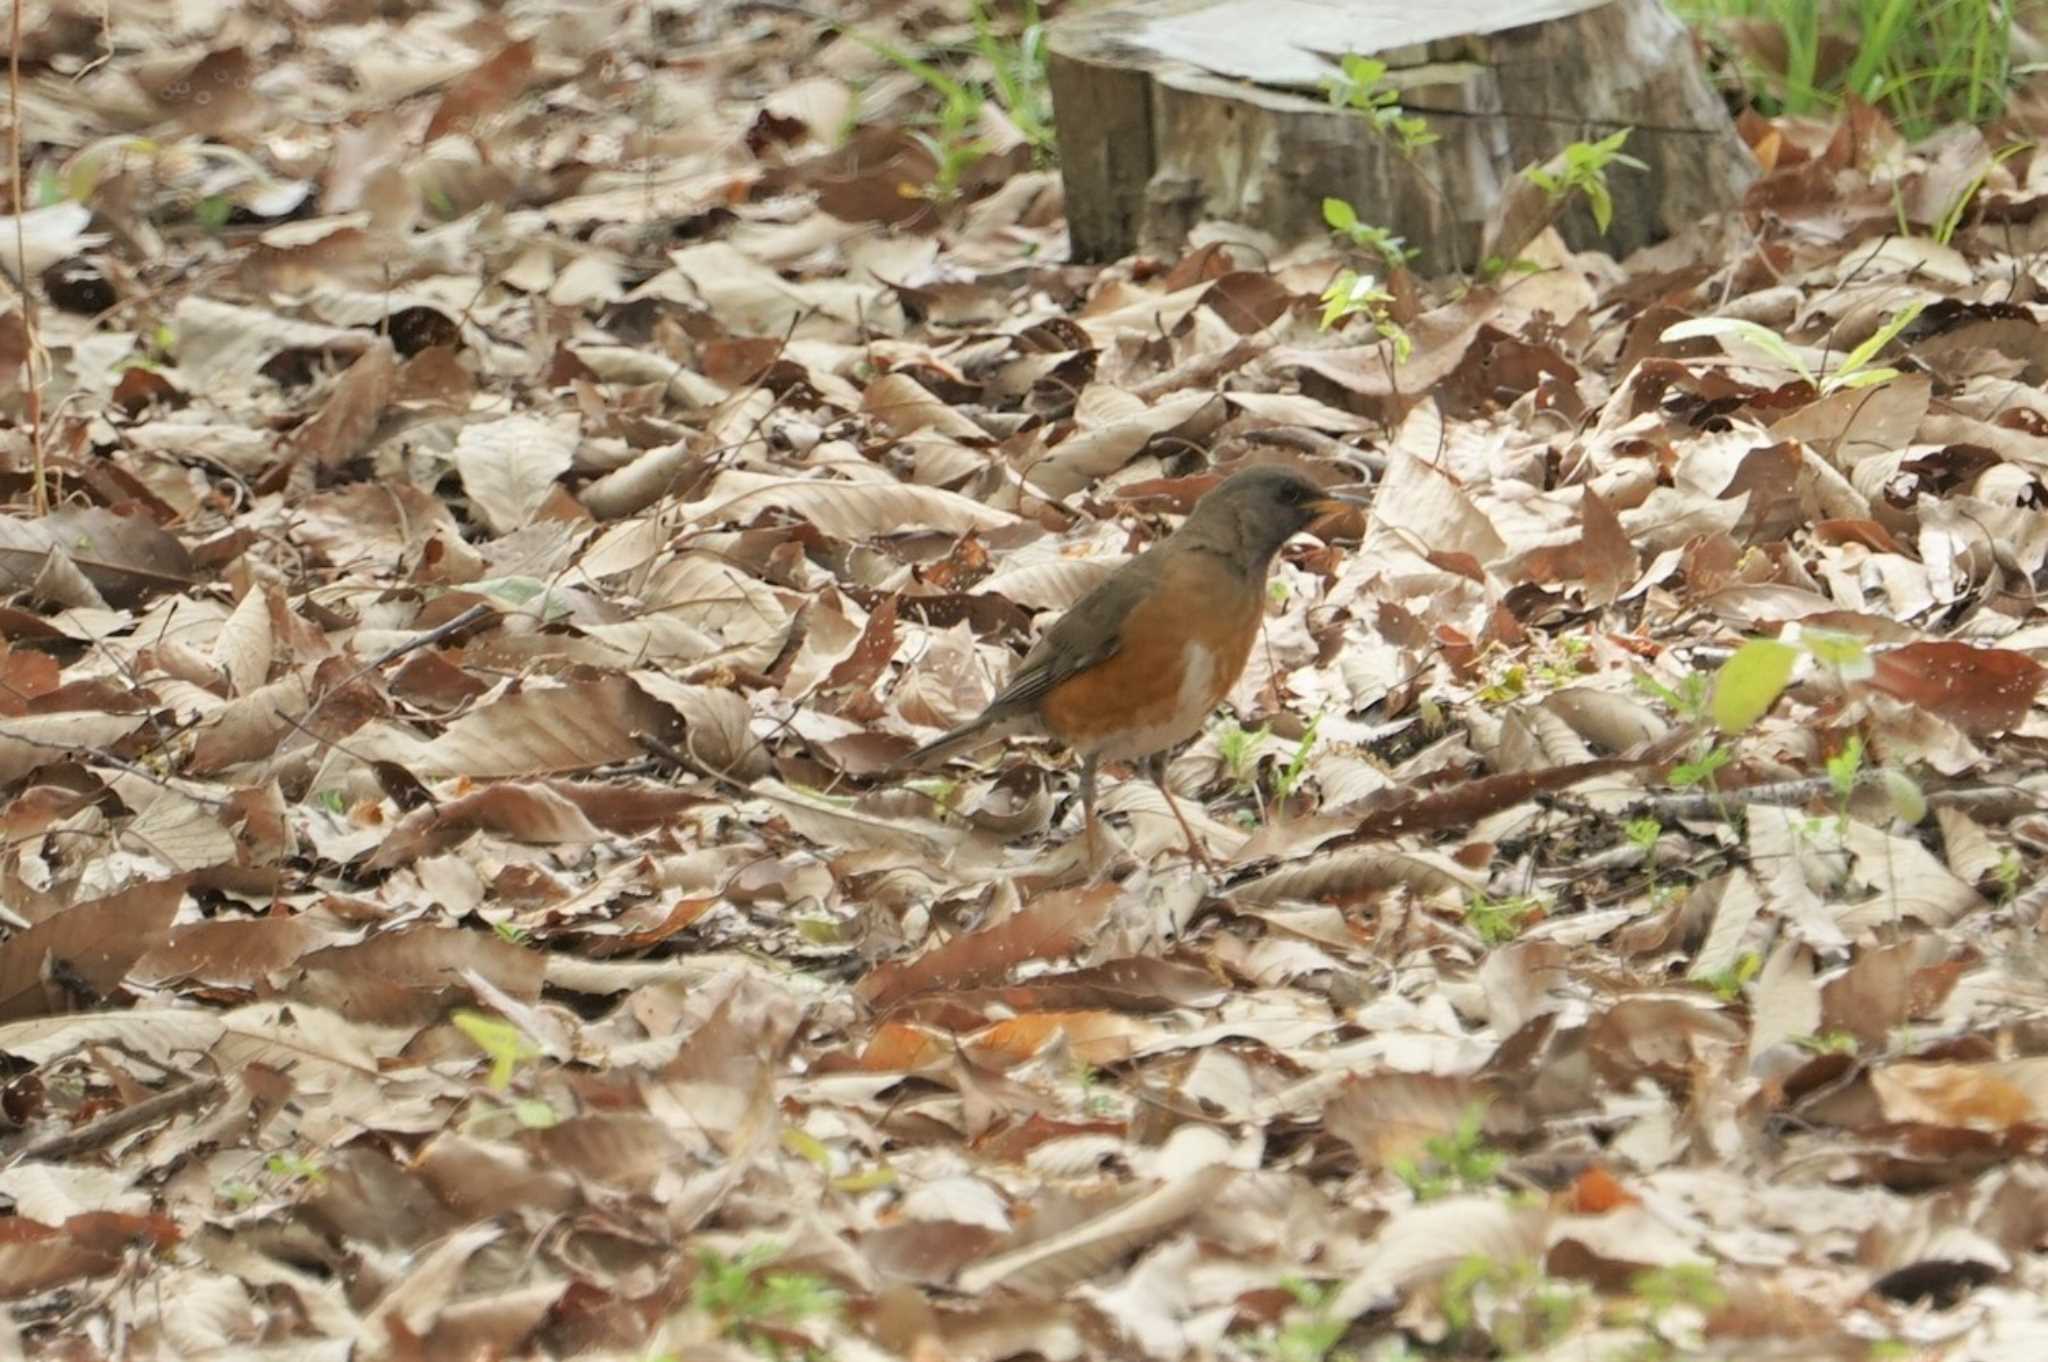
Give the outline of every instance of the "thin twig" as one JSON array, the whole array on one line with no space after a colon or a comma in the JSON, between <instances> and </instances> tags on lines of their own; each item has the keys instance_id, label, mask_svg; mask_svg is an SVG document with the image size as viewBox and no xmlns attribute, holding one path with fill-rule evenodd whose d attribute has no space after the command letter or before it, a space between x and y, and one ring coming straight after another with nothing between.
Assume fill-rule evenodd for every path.
<instances>
[{"instance_id":1,"label":"thin twig","mask_svg":"<svg viewBox=\"0 0 2048 1362\"><path fill-rule=\"evenodd\" d=\"M392 661L413 651L430 646L495 613L495 607L480 602L441 624L387 650L365 663L338 684L330 687L296 720L277 710L278 716L300 728L324 707L326 700Z\"/></svg>"},{"instance_id":2,"label":"thin twig","mask_svg":"<svg viewBox=\"0 0 2048 1362\"><path fill-rule=\"evenodd\" d=\"M125 1135L210 1100L222 1091L222 1082L217 1076L196 1079L118 1110L107 1113L72 1130L32 1143L16 1153L9 1166L28 1160L60 1160L110 1143Z\"/></svg>"},{"instance_id":3,"label":"thin twig","mask_svg":"<svg viewBox=\"0 0 2048 1362\"><path fill-rule=\"evenodd\" d=\"M25 216L28 210L21 145L22 111L20 69L22 42L22 10L26 0L14 0L11 19L11 45L9 57L10 126L9 139L14 195L17 278L22 299L26 374L26 419L32 455L33 474L32 491L34 513L40 517L49 512L46 452L43 435L41 344L34 282L27 275Z\"/></svg>"},{"instance_id":4,"label":"thin twig","mask_svg":"<svg viewBox=\"0 0 2048 1362\"><path fill-rule=\"evenodd\" d=\"M1721 820L1727 808L1751 804L1796 807L1837 794L1831 777L1811 777L1722 790L1718 795L1688 792L1647 795L1631 805L1631 815L1650 815L1661 820ZM1971 785L1924 791L1924 797L1929 807L1958 809L1980 818L2003 819L2040 811L2048 802L2036 792L2012 785ZM1866 770L1857 775L1857 789L1882 788L1885 779L1883 770Z\"/></svg>"}]
</instances>

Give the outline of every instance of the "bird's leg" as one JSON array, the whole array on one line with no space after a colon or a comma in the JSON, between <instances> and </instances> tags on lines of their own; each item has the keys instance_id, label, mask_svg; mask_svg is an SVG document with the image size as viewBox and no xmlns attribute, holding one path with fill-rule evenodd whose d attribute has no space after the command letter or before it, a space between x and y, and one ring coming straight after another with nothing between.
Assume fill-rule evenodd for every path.
<instances>
[{"instance_id":1,"label":"bird's leg","mask_svg":"<svg viewBox=\"0 0 2048 1362\"><path fill-rule=\"evenodd\" d=\"M1083 757L1081 776L1081 791L1084 813L1084 834L1088 866L1094 867L1099 864L1097 845L1097 831L1095 805L1095 790L1097 758L1093 753Z\"/></svg>"},{"instance_id":2,"label":"bird's leg","mask_svg":"<svg viewBox=\"0 0 2048 1362\"><path fill-rule=\"evenodd\" d=\"M1213 875L1218 869L1204 850L1191 826L1187 821L1166 779L1168 752L1162 751L1151 756L1146 763L1150 774L1182 830L1191 856Z\"/></svg>"}]
</instances>

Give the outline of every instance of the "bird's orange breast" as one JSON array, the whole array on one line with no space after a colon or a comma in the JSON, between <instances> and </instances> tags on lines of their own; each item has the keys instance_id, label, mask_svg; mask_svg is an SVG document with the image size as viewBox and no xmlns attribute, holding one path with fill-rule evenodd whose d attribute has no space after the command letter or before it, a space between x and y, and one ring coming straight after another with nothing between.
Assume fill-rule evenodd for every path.
<instances>
[{"instance_id":1,"label":"bird's orange breast","mask_svg":"<svg viewBox=\"0 0 2048 1362\"><path fill-rule=\"evenodd\" d=\"M1157 589L1132 608L1122 623L1120 647L1111 657L1055 686L1041 701L1040 713L1051 734L1079 752L1113 760L1135 760L1172 747L1195 735L1241 676L1263 616L1263 583L1247 580L1211 554L1187 554L1164 566Z\"/></svg>"}]
</instances>

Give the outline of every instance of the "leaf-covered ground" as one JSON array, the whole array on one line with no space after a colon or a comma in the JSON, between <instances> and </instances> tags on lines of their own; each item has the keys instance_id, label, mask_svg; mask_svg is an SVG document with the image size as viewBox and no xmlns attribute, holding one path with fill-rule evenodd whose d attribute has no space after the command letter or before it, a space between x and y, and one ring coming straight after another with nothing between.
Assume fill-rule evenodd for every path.
<instances>
[{"instance_id":1,"label":"leaf-covered ground","mask_svg":"<svg viewBox=\"0 0 2048 1362\"><path fill-rule=\"evenodd\" d=\"M2047 117L1905 145L1868 110L1834 125L1745 123L1764 172L1741 211L1623 263L1537 238L1500 283L1393 283L1407 361L1360 320L1324 333L1316 295L1358 255L1332 244L1285 252L1216 224L1175 258L1068 265L1058 179L993 101L973 110L980 158L941 166L940 89L886 53L971 48L969 13L948 0L870 14L855 37L781 4L176 4L28 0L22 20L23 242L35 313L0 312L8 516L0 521L0 910L0 1276L6 1353L84 1358L1135 1358L2012 1359L2048 1357L2048 953L2041 944L2048 530L2048 154L1994 155ZM1091 879L1065 754L1027 741L911 782L883 774L909 748L977 711L1044 622L1247 460L1378 487L1372 511L1282 554L1262 640L1228 708L1171 769L1220 876L1196 870L1157 791L1114 771L1103 802L1125 869ZM1878 355L1855 348L1921 306Z\"/></svg>"}]
</instances>

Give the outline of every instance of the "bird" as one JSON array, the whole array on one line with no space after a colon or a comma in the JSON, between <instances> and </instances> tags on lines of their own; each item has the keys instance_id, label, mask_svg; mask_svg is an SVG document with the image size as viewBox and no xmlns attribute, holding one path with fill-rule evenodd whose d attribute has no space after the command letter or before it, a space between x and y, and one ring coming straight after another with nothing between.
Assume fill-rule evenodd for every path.
<instances>
[{"instance_id":1,"label":"bird","mask_svg":"<svg viewBox=\"0 0 2048 1362\"><path fill-rule=\"evenodd\" d=\"M1202 497L1176 531L1112 572L1046 629L993 700L976 716L896 762L897 771L926 769L980 744L1022 733L1048 734L1081 757L1080 788L1090 859L1094 860L1096 771L1102 761L1143 761L1179 823L1193 858L1214 869L1164 780L1168 752L1196 734L1240 677L1263 622L1268 570L1281 546L1322 519L1365 503L1361 494L1328 491L1291 468L1265 464L1234 473Z\"/></svg>"}]
</instances>

